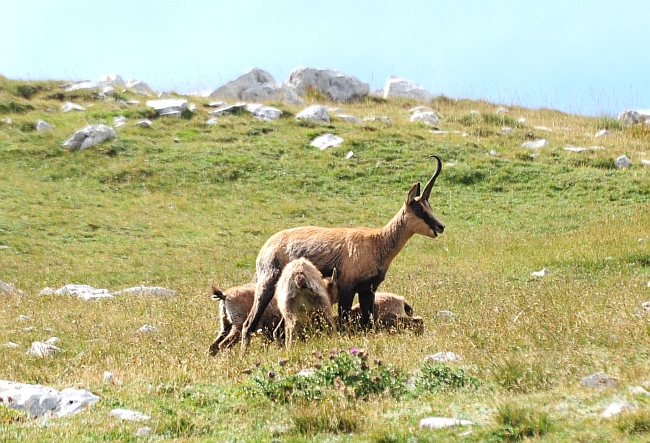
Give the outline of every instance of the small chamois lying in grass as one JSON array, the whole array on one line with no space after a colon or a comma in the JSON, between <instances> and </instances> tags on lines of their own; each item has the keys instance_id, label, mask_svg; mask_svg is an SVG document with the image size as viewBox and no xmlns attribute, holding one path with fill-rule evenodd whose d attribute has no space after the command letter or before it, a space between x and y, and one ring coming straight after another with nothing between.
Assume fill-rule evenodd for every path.
<instances>
[{"instance_id":1,"label":"small chamois lying in grass","mask_svg":"<svg viewBox=\"0 0 650 443\"><path fill-rule=\"evenodd\" d=\"M332 304L338 302L338 293L337 270L333 269L332 277L324 279L319 270L307 259L300 257L286 265L277 283L275 296L270 305L275 299L284 320L285 330L285 339L286 347L290 348L295 333L315 323L319 320L323 321L331 330L335 330L335 325L332 314Z\"/></svg>"},{"instance_id":2,"label":"small chamois lying in grass","mask_svg":"<svg viewBox=\"0 0 650 443\"><path fill-rule=\"evenodd\" d=\"M220 300L220 331L217 337L208 350L211 355L216 355L219 350L229 348L240 340L243 325L253 305L255 290L255 283L241 286L235 286L222 291L215 285L211 286L212 300ZM278 340L284 332L283 325L283 316L278 306L278 298L274 297L269 304L263 314L259 323L259 328L269 340ZM336 303L338 296L338 286L335 273L330 277L324 278L318 273L319 284L324 287L327 294L326 298L330 304L329 312L331 317L331 303Z\"/></svg>"},{"instance_id":3,"label":"small chamois lying in grass","mask_svg":"<svg viewBox=\"0 0 650 443\"><path fill-rule=\"evenodd\" d=\"M392 261L413 235L418 234L434 238L444 232L444 225L434 216L429 200L430 192L442 168L442 160L437 155L432 155L437 161L438 167L420 195L420 183L416 183L410 190L402 207L384 227L379 229L363 228L328 228L309 226L283 230L270 237L261 249L256 260L257 284L253 306L244 324L242 332L242 349L246 349L250 339L249 335L256 329L267 306L274 297L276 285L285 266L293 260L302 257L309 259L324 276L331 276L335 267L341 274L339 281L339 324L345 324L348 320L355 294L359 295L362 327L370 326L376 289L383 280Z\"/></svg>"},{"instance_id":4,"label":"small chamois lying in grass","mask_svg":"<svg viewBox=\"0 0 650 443\"><path fill-rule=\"evenodd\" d=\"M422 334L424 331L424 322L422 317L413 317L413 309L404 297L392 293L380 292L375 292L374 312L373 312L377 326L381 328L398 330L405 329L411 329L417 334ZM361 313L360 304L356 304L351 310L350 320L354 322L360 322L361 318Z\"/></svg>"}]
</instances>

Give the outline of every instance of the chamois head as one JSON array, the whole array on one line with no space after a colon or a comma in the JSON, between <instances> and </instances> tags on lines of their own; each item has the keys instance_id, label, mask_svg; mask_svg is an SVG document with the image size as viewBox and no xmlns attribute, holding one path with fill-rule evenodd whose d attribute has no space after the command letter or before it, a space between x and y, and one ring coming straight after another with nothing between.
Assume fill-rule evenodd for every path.
<instances>
[{"instance_id":1,"label":"chamois head","mask_svg":"<svg viewBox=\"0 0 650 443\"><path fill-rule=\"evenodd\" d=\"M442 162L439 156L435 155L430 156L436 159L438 164L435 172L425 187L421 195L420 192L420 182L416 183L411 189L408 194L405 203L407 212L413 219L414 232L423 235L434 238L439 234L443 233L444 229L444 225L437 219L433 213L429 200L430 193L436 179L440 173L442 168Z\"/></svg>"}]
</instances>

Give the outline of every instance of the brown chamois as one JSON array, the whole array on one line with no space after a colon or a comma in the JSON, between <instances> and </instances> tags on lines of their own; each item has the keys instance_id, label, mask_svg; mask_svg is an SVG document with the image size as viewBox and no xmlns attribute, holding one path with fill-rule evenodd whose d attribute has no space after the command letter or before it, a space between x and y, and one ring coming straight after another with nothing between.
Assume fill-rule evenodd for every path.
<instances>
[{"instance_id":1,"label":"brown chamois","mask_svg":"<svg viewBox=\"0 0 650 443\"><path fill-rule=\"evenodd\" d=\"M360 228L326 228L309 226L283 230L270 237L261 249L256 260L257 285L253 307L244 325L242 333L242 349L247 348L250 333L255 330L268 304L274 296L276 284L285 265L296 258L304 257L310 260L324 276L331 276L334 268L339 269L339 325L347 322L355 294L359 295L363 327L369 327L376 289L383 280L392 261L415 233L433 238L444 232L444 225L434 216L429 200L430 192L442 168L442 160L436 155L432 155L438 162L436 170L420 195L420 183L416 183L410 190L402 207L397 213L382 229Z\"/></svg>"},{"instance_id":2,"label":"brown chamois","mask_svg":"<svg viewBox=\"0 0 650 443\"><path fill-rule=\"evenodd\" d=\"M308 259L302 257L287 263L277 283L274 300L275 300L284 320L286 348L290 348L293 339L294 333L320 320L324 322L331 330L335 329L332 313L332 304L338 302L338 295L337 270L333 270L332 277L324 279L321 273Z\"/></svg>"},{"instance_id":3,"label":"brown chamois","mask_svg":"<svg viewBox=\"0 0 650 443\"><path fill-rule=\"evenodd\" d=\"M424 322L422 317L413 317L413 309L403 296L390 293L380 292L375 292L374 312L376 324L381 328L400 330L401 329L411 329L417 334L422 334L424 331ZM361 321L361 309L359 304L352 306L350 317L351 321L355 323Z\"/></svg>"},{"instance_id":4,"label":"brown chamois","mask_svg":"<svg viewBox=\"0 0 650 443\"><path fill-rule=\"evenodd\" d=\"M232 346L240 340L243 325L253 305L255 290L255 284L231 287L222 292L217 286L213 285L211 290L213 300L220 300L220 315L221 329L218 336L209 348L210 355L216 355L218 350L228 348ZM270 340L274 339L274 331L282 322L282 316L278 308L276 300L272 300L263 314L259 324L260 328L266 337Z\"/></svg>"}]
</instances>

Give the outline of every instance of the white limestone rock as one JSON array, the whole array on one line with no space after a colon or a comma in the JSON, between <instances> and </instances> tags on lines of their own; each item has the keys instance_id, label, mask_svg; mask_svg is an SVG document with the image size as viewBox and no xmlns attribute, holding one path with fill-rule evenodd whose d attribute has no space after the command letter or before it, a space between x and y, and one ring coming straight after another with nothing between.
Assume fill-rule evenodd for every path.
<instances>
[{"instance_id":1,"label":"white limestone rock","mask_svg":"<svg viewBox=\"0 0 650 443\"><path fill-rule=\"evenodd\" d=\"M504 134L509 134L513 132L512 128L507 126L505 126L501 128L501 133Z\"/></svg>"},{"instance_id":2,"label":"white limestone rock","mask_svg":"<svg viewBox=\"0 0 650 443\"><path fill-rule=\"evenodd\" d=\"M598 388L598 389L609 388L614 388L618 387L618 381L614 378L607 375L603 372L599 372L583 378L580 384L585 387Z\"/></svg>"},{"instance_id":3,"label":"white limestone rock","mask_svg":"<svg viewBox=\"0 0 650 443\"><path fill-rule=\"evenodd\" d=\"M641 159L641 163L645 166L650 166L650 159Z\"/></svg>"},{"instance_id":4,"label":"white limestone rock","mask_svg":"<svg viewBox=\"0 0 650 443\"><path fill-rule=\"evenodd\" d=\"M298 95L293 87L287 84L275 84L267 83L265 84L257 85L244 90L241 94L241 100L248 102L281 102L289 105L300 106L305 104L302 98Z\"/></svg>"},{"instance_id":5,"label":"white limestone rock","mask_svg":"<svg viewBox=\"0 0 650 443\"><path fill-rule=\"evenodd\" d=\"M637 386L633 387L630 387L629 391L631 395L636 396L646 396L650 395L650 392L649 392L641 386Z\"/></svg>"},{"instance_id":6,"label":"white limestone rock","mask_svg":"<svg viewBox=\"0 0 650 443\"><path fill-rule=\"evenodd\" d=\"M113 295L130 295L147 296L163 298L169 298L177 296L178 292L174 290L162 287L154 286L136 286L134 287L128 288L117 292Z\"/></svg>"},{"instance_id":7,"label":"white limestone rock","mask_svg":"<svg viewBox=\"0 0 650 443\"><path fill-rule=\"evenodd\" d=\"M157 114L161 116L180 117L182 113L188 106L188 101L184 99L163 99L159 100L150 100L146 102L146 105L155 109Z\"/></svg>"},{"instance_id":8,"label":"white limestone rock","mask_svg":"<svg viewBox=\"0 0 650 443\"><path fill-rule=\"evenodd\" d=\"M104 85L125 86L126 86L126 82L124 80L120 75L116 74L112 73L114 74L109 74L101 76L98 81L102 84Z\"/></svg>"},{"instance_id":9,"label":"white limestone rock","mask_svg":"<svg viewBox=\"0 0 650 443\"><path fill-rule=\"evenodd\" d=\"M129 105L135 105L140 104L140 101L139 100L131 99L133 100L128 100L126 103Z\"/></svg>"},{"instance_id":10,"label":"white limestone rock","mask_svg":"<svg viewBox=\"0 0 650 443\"><path fill-rule=\"evenodd\" d=\"M631 110L626 110L622 112L617 116L618 120L628 125L638 124L639 123L644 123L645 117L637 111Z\"/></svg>"},{"instance_id":11,"label":"white limestone rock","mask_svg":"<svg viewBox=\"0 0 650 443\"><path fill-rule=\"evenodd\" d=\"M465 426L470 426L474 424L473 422L467 420L463 420L451 418L439 417L429 417L421 419L420 424L420 429L434 430L452 427Z\"/></svg>"},{"instance_id":12,"label":"white limestone rock","mask_svg":"<svg viewBox=\"0 0 650 443\"><path fill-rule=\"evenodd\" d=\"M563 149L566 151L578 153L587 152L591 151L590 150L590 148L584 147L580 147L569 145L568 145Z\"/></svg>"},{"instance_id":13,"label":"white limestone rock","mask_svg":"<svg viewBox=\"0 0 650 443\"><path fill-rule=\"evenodd\" d=\"M98 124L96 125L90 125L77 131L67 140L63 143L63 147L70 149L76 149L82 151L96 145L112 139L117 139L117 132L112 128L102 124Z\"/></svg>"},{"instance_id":14,"label":"white limestone rock","mask_svg":"<svg viewBox=\"0 0 650 443\"><path fill-rule=\"evenodd\" d=\"M54 129L56 127L50 124L49 124L42 120L38 120L36 123L36 128L37 132L42 132Z\"/></svg>"},{"instance_id":15,"label":"white limestone rock","mask_svg":"<svg viewBox=\"0 0 650 443\"><path fill-rule=\"evenodd\" d=\"M632 162L631 161L627 156L624 155L619 157L615 160L615 166L619 169L628 169L632 166Z\"/></svg>"},{"instance_id":16,"label":"white limestone rock","mask_svg":"<svg viewBox=\"0 0 650 443\"><path fill-rule=\"evenodd\" d=\"M349 123L358 124L363 124L362 120L354 116L345 114L336 114L333 116L337 119L342 120Z\"/></svg>"},{"instance_id":17,"label":"white limestone rock","mask_svg":"<svg viewBox=\"0 0 650 443\"><path fill-rule=\"evenodd\" d=\"M1 120L0 118L0 123L2 123L11 126L13 122L11 118L2 118Z\"/></svg>"},{"instance_id":18,"label":"white limestone rock","mask_svg":"<svg viewBox=\"0 0 650 443\"><path fill-rule=\"evenodd\" d=\"M344 102L357 101L362 99L370 93L370 88L368 84L362 82L353 76L347 75L338 71L327 69L319 69L302 67L295 70L289 76L288 84L294 88L298 95L304 96L310 88L323 94L330 100L337 102Z\"/></svg>"},{"instance_id":19,"label":"white limestone rock","mask_svg":"<svg viewBox=\"0 0 650 443\"><path fill-rule=\"evenodd\" d=\"M65 102L61 107L61 111L65 113L73 111L85 111L85 108L77 104L70 102Z\"/></svg>"},{"instance_id":20,"label":"white limestone rock","mask_svg":"<svg viewBox=\"0 0 650 443\"><path fill-rule=\"evenodd\" d=\"M539 271L535 271L531 273L531 276L536 277L543 277L547 275L548 273L548 272L546 268L543 268L543 269Z\"/></svg>"},{"instance_id":21,"label":"white limestone rock","mask_svg":"<svg viewBox=\"0 0 650 443\"><path fill-rule=\"evenodd\" d=\"M52 344L36 341L31 344L31 348L27 351L27 355L31 355L43 358L53 356L57 353L62 351L62 349Z\"/></svg>"},{"instance_id":22,"label":"white limestone rock","mask_svg":"<svg viewBox=\"0 0 650 443\"><path fill-rule=\"evenodd\" d=\"M153 333L158 332L158 329L156 327L149 325L146 324L137 330L138 333Z\"/></svg>"},{"instance_id":23,"label":"white limestone rock","mask_svg":"<svg viewBox=\"0 0 650 443\"><path fill-rule=\"evenodd\" d=\"M39 293L39 296L46 296L55 295L55 289L50 287L45 287L47 288L43 288Z\"/></svg>"},{"instance_id":24,"label":"white limestone rock","mask_svg":"<svg viewBox=\"0 0 650 443\"><path fill-rule=\"evenodd\" d=\"M143 119L136 122L136 125L143 128L151 128L153 125L152 121L148 119Z\"/></svg>"},{"instance_id":25,"label":"white limestone rock","mask_svg":"<svg viewBox=\"0 0 650 443\"><path fill-rule=\"evenodd\" d=\"M329 115L325 107L321 105L313 105L304 109L297 114L295 118L298 120L306 120L318 122L322 122L329 123L330 119Z\"/></svg>"},{"instance_id":26,"label":"white limestone rock","mask_svg":"<svg viewBox=\"0 0 650 443\"><path fill-rule=\"evenodd\" d=\"M459 361L463 359L460 356L451 351L446 352L438 352L434 354L426 356L423 362L431 362L442 363L446 362Z\"/></svg>"},{"instance_id":27,"label":"white limestone rock","mask_svg":"<svg viewBox=\"0 0 650 443\"><path fill-rule=\"evenodd\" d=\"M621 414L622 412L635 409L635 407L632 403L625 401L615 402L609 405L606 410L602 413L601 418L611 418Z\"/></svg>"},{"instance_id":28,"label":"white limestone rock","mask_svg":"<svg viewBox=\"0 0 650 443\"><path fill-rule=\"evenodd\" d=\"M319 148L320 150L324 150L328 148L340 146L343 143L344 139L332 134L328 133L320 136L313 140L310 145Z\"/></svg>"},{"instance_id":29,"label":"white limestone rock","mask_svg":"<svg viewBox=\"0 0 650 443\"><path fill-rule=\"evenodd\" d=\"M259 85L276 83L274 78L267 72L258 68L254 68L240 77L225 84L217 89L208 96L211 99L242 100L242 92Z\"/></svg>"},{"instance_id":30,"label":"white limestone rock","mask_svg":"<svg viewBox=\"0 0 650 443\"><path fill-rule=\"evenodd\" d=\"M21 290L17 289L15 285L10 283L6 283L0 280L0 295L21 295L25 294Z\"/></svg>"},{"instance_id":31,"label":"white limestone rock","mask_svg":"<svg viewBox=\"0 0 650 443\"><path fill-rule=\"evenodd\" d=\"M213 117L206 120L206 124L210 126L215 125L218 123L218 119L215 117Z\"/></svg>"},{"instance_id":32,"label":"white limestone rock","mask_svg":"<svg viewBox=\"0 0 650 443\"><path fill-rule=\"evenodd\" d=\"M125 86L130 89L140 94L148 96L153 95L153 90L145 82L135 79L130 79L126 81Z\"/></svg>"},{"instance_id":33,"label":"white limestone rock","mask_svg":"<svg viewBox=\"0 0 650 443\"><path fill-rule=\"evenodd\" d=\"M348 152L345 157L347 159L351 159L355 155L353 151L348 151Z\"/></svg>"},{"instance_id":34,"label":"white limestone rock","mask_svg":"<svg viewBox=\"0 0 650 443\"><path fill-rule=\"evenodd\" d=\"M415 83L400 77L390 76L384 87L384 91L383 98L403 97L423 101L431 101L435 96L421 86Z\"/></svg>"},{"instance_id":35,"label":"white limestone rock","mask_svg":"<svg viewBox=\"0 0 650 443\"><path fill-rule=\"evenodd\" d=\"M522 147L532 149L538 149L540 148L549 146L549 142L545 139L537 139L537 140L526 142L522 144Z\"/></svg>"},{"instance_id":36,"label":"white limestone rock","mask_svg":"<svg viewBox=\"0 0 650 443\"><path fill-rule=\"evenodd\" d=\"M126 124L128 120L126 117L122 116L115 116L113 119L113 127L118 127L122 126Z\"/></svg>"},{"instance_id":37,"label":"white limestone rock","mask_svg":"<svg viewBox=\"0 0 650 443\"><path fill-rule=\"evenodd\" d=\"M410 118L410 122L420 122L429 125L437 125L439 121L438 117L434 111L430 110L420 111L418 110L412 114Z\"/></svg>"},{"instance_id":38,"label":"white limestone rock","mask_svg":"<svg viewBox=\"0 0 650 443\"><path fill-rule=\"evenodd\" d=\"M447 318L455 318L456 316L452 311L446 310L442 310L438 312L436 316L438 317Z\"/></svg>"},{"instance_id":39,"label":"white limestone rock","mask_svg":"<svg viewBox=\"0 0 650 443\"><path fill-rule=\"evenodd\" d=\"M115 90L113 86L104 86L101 91L100 95L105 97L107 96L111 96L115 95Z\"/></svg>"},{"instance_id":40,"label":"white limestone rock","mask_svg":"<svg viewBox=\"0 0 650 443\"><path fill-rule=\"evenodd\" d=\"M75 296L84 301L108 298L113 298L114 296L106 289L98 289L91 286L90 285L68 284L56 290L54 295L65 296Z\"/></svg>"},{"instance_id":41,"label":"white limestone rock","mask_svg":"<svg viewBox=\"0 0 650 443\"><path fill-rule=\"evenodd\" d=\"M599 130L594 136L595 138L606 137L610 136L611 134L611 132L605 129L601 129L603 130Z\"/></svg>"},{"instance_id":42,"label":"white limestone rock","mask_svg":"<svg viewBox=\"0 0 650 443\"><path fill-rule=\"evenodd\" d=\"M109 416L118 418L122 420L132 421L137 422L150 420L151 417L142 413L138 411L131 410L119 408L110 411Z\"/></svg>"},{"instance_id":43,"label":"white limestone rock","mask_svg":"<svg viewBox=\"0 0 650 443\"><path fill-rule=\"evenodd\" d=\"M225 105L218 108L208 113L211 115L217 116L229 113L235 113L244 109L245 109L247 104L243 102L239 102L231 105Z\"/></svg>"},{"instance_id":44,"label":"white limestone rock","mask_svg":"<svg viewBox=\"0 0 650 443\"><path fill-rule=\"evenodd\" d=\"M246 110L255 116L265 120L275 120L279 119L283 112L281 110L274 107L262 105L263 104L247 104L245 107Z\"/></svg>"}]
</instances>

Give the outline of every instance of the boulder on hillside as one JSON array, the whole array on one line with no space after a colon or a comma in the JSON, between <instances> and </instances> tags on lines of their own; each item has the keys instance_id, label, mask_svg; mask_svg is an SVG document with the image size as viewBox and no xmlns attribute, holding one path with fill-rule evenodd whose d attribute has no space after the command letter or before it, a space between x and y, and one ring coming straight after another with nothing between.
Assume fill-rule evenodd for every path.
<instances>
[{"instance_id":1,"label":"boulder on hillside","mask_svg":"<svg viewBox=\"0 0 650 443\"><path fill-rule=\"evenodd\" d=\"M0 380L0 403L6 407L12 409L25 411L33 417L38 417L51 415L58 418L76 414L98 401L100 397L88 391L84 390L69 388L59 391L55 389L40 385L25 384L11 381Z\"/></svg>"},{"instance_id":2,"label":"boulder on hillside","mask_svg":"<svg viewBox=\"0 0 650 443\"><path fill-rule=\"evenodd\" d=\"M89 285L79 284L68 284L55 291L54 294L60 296L75 296L80 299L85 300L93 300L107 298L113 298L114 296L106 289L98 289Z\"/></svg>"},{"instance_id":3,"label":"boulder on hillside","mask_svg":"<svg viewBox=\"0 0 650 443\"><path fill-rule=\"evenodd\" d=\"M304 105L304 102L292 87L286 84L266 84L256 85L241 92L241 99L248 102L268 102L272 101L277 102L281 102L290 105Z\"/></svg>"},{"instance_id":4,"label":"boulder on hillside","mask_svg":"<svg viewBox=\"0 0 650 443\"><path fill-rule=\"evenodd\" d=\"M318 91L325 95L328 99L338 102L348 102L362 99L370 93L370 88L368 84L362 82L356 78L334 70L325 69L303 68L298 68L291 73L288 81L289 85L293 86L298 94L302 96L310 89Z\"/></svg>"},{"instance_id":5,"label":"boulder on hillside","mask_svg":"<svg viewBox=\"0 0 650 443\"><path fill-rule=\"evenodd\" d=\"M184 110L187 109L188 101L184 99L162 99L160 100L150 100L146 102L147 106L151 107L155 109L157 114L163 116L180 117Z\"/></svg>"},{"instance_id":6,"label":"boulder on hillside","mask_svg":"<svg viewBox=\"0 0 650 443\"><path fill-rule=\"evenodd\" d=\"M384 87L384 91L383 98L402 97L425 101L431 101L435 96L419 85L408 80L395 76L391 76L387 81Z\"/></svg>"},{"instance_id":7,"label":"boulder on hillside","mask_svg":"<svg viewBox=\"0 0 650 443\"><path fill-rule=\"evenodd\" d=\"M130 79L126 81L126 87L134 91L143 95L153 95L153 90L145 82L135 79Z\"/></svg>"},{"instance_id":8,"label":"boulder on hillside","mask_svg":"<svg viewBox=\"0 0 650 443\"><path fill-rule=\"evenodd\" d=\"M275 120L279 119L283 112L279 109L273 107L267 106L260 104L247 104L245 108L250 113L259 118L266 120Z\"/></svg>"},{"instance_id":9,"label":"boulder on hillside","mask_svg":"<svg viewBox=\"0 0 650 443\"><path fill-rule=\"evenodd\" d=\"M208 98L213 99L227 99L242 100L242 93L246 90L264 84L274 84L275 80L269 73L258 68L254 68L245 74L223 85L209 95Z\"/></svg>"},{"instance_id":10,"label":"boulder on hillside","mask_svg":"<svg viewBox=\"0 0 650 443\"><path fill-rule=\"evenodd\" d=\"M126 82L125 81L120 75L116 74L108 74L100 77L98 81L102 84L104 85L125 86L126 86Z\"/></svg>"},{"instance_id":11,"label":"boulder on hillside","mask_svg":"<svg viewBox=\"0 0 650 443\"><path fill-rule=\"evenodd\" d=\"M23 295L22 291L16 288L16 286L10 283L6 283L0 280L0 295Z\"/></svg>"},{"instance_id":12,"label":"boulder on hillside","mask_svg":"<svg viewBox=\"0 0 650 443\"><path fill-rule=\"evenodd\" d=\"M81 151L111 139L117 139L117 132L112 128L102 124L90 125L77 131L67 140L63 143L63 147L70 149L77 149Z\"/></svg>"},{"instance_id":13,"label":"boulder on hillside","mask_svg":"<svg viewBox=\"0 0 650 443\"><path fill-rule=\"evenodd\" d=\"M324 122L329 123L330 121L329 115L325 107L321 105L313 105L303 110L297 114L295 118L299 120L309 120L317 122Z\"/></svg>"},{"instance_id":14,"label":"boulder on hillside","mask_svg":"<svg viewBox=\"0 0 650 443\"><path fill-rule=\"evenodd\" d=\"M42 120L38 120L36 123L36 129L38 132L42 132L50 130L55 128L56 127Z\"/></svg>"},{"instance_id":15,"label":"boulder on hillside","mask_svg":"<svg viewBox=\"0 0 650 443\"><path fill-rule=\"evenodd\" d=\"M61 111L65 113L73 111L85 111L85 108L77 104L70 102L65 102L61 107Z\"/></svg>"},{"instance_id":16,"label":"boulder on hillside","mask_svg":"<svg viewBox=\"0 0 650 443\"><path fill-rule=\"evenodd\" d=\"M415 110L412 114L410 118L410 122L421 122L428 125L438 125L439 121L438 117L433 110L424 108L426 109L419 109Z\"/></svg>"},{"instance_id":17,"label":"boulder on hillside","mask_svg":"<svg viewBox=\"0 0 650 443\"><path fill-rule=\"evenodd\" d=\"M650 117L650 110L626 110L622 112L617 116L618 120L628 125L638 124L646 122Z\"/></svg>"}]
</instances>

